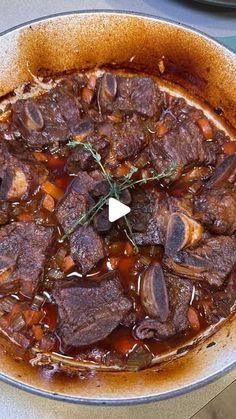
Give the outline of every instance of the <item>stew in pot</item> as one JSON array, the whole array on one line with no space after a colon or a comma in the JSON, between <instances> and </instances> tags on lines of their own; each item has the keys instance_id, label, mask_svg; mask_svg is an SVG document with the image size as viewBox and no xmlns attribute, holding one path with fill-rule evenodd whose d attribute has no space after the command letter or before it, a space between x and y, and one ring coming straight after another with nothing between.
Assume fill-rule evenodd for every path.
<instances>
[{"instance_id":1,"label":"stew in pot","mask_svg":"<svg viewBox=\"0 0 236 419\"><path fill-rule=\"evenodd\" d=\"M236 189L236 144L207 117L201 109L191 106L184 98L174 96L160 88L157 80L148 76L102 71L66 74L54 79L34 79L34 83L25 85L1 102L0 122L0 332L11 344L13 353L34 365L49 365L63 369L101 368L115 370L137 370L148 367L161 354L185 342L230 315L236 298L236 278L234 269L236 261ZM130 213L112 224L108 217L108 200L111 196L132 208Z\"/></svg>"}]
</instances>

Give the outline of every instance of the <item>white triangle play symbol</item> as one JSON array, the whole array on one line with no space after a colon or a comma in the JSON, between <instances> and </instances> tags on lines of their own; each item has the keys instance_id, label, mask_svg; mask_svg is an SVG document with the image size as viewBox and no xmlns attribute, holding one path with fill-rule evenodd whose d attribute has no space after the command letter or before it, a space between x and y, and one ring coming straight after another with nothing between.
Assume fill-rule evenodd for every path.
<instances>
[{"instance_id":1,"label":"white triangle play symbol","mask_svg":"<svg viewBox=\"0 0 236 419\"><path fill-rule=\"evenodd\" d=\"M109 203L109 211L108 209L109 217L109 221L112 222L113 222L126 215L131 211L129 207L116 199L112 198L109 198L108 205Z\"/></svg>"}]
</instances>

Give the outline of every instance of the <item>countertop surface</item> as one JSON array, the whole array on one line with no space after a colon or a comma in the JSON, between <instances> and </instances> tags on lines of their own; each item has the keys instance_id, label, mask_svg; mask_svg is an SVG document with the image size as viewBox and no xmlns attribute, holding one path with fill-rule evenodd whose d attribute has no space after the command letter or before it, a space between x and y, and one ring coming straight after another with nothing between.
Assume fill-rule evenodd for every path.
<instances>
[{"instance_id":1,"label":"countertop surface","mask_svg":"<svg viewBox=\"0 0 236 419\"><path fill-rule=\"evenodd\" d=\"M202 5L190 0L129 0L52 0L0 0L1 9L0 20L0 32L30 20L51 14L74 10L96 9L127 10L146 13L171 19L194 27L210 35L219 39L236 50L236 9L222 8ZM97 417L114 419L118 418L137 419L141 418L186 419L191 417L236 379L236 371L233 371L210 385L183 396L165 401L142 406L116 407L93 407L57 402L29 394L0 382L0 418L17 419L23 417L27 419L36 419L40 418L49 419L53 418L62 419L66 418L71 419L92 419Z\"/></svg>"}]
</instances>

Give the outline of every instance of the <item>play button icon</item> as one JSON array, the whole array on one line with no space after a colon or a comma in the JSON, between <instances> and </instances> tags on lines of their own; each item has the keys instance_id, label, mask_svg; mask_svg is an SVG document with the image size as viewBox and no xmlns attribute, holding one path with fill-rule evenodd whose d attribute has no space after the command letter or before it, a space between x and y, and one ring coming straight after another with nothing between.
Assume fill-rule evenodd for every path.
<instances>
[{"instance_id":1,"label":"play button icon","mask_svg":"<svg viewBox=\"0 0 236 419\"><path fill-rule=\"evenodd\" d=\"M110 223L111 222L113 222L128 214L131 211L130 208L116 199L112 198L109 198L108 205L109 205L108 214Z\"/></svg>"}]
</instances>

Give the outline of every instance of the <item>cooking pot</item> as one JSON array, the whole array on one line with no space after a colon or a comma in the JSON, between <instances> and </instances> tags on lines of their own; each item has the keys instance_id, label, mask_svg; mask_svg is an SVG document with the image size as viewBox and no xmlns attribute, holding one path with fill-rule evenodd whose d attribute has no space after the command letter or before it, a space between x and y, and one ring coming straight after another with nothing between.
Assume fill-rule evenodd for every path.
<instances>
[{"instance_id":1,"label":"cooking pot","mask_svg":"<svg viewBox=\"0 0 236 419\"><path fill-rule=\"evenodd\" d=\"M30 72L36 75L52 74L71 69L91 68L104 65L125 68L158 76L163 84L194 98L213 112L219 108L224 111L220 121L227 131L235 138L236 114L236 58L233 52L201 33L180 24L150 16L130 13L99 11L89 11L57 15L30 22L12 29L2 34L0 38L0 96L6 95L22 83L31 79ZM18 360L13 360L6 352L6 341L0 338L0 378L4 381L31 392L56 399L91 404L123 404L155 401L184 393L208 383L224 374L236 365L236 316L233 315L216 328L212 328L205 333L205 337L197 344L198 338L172 353L164 354L158 364L149 369L137 372L92 372L88 379L81 375L73 375L69 378L61 375L53 375L50 369L38 370Z\"/></svg>"}]
</instances>

